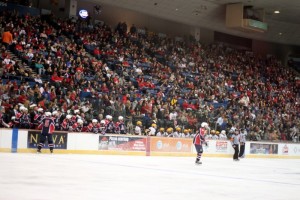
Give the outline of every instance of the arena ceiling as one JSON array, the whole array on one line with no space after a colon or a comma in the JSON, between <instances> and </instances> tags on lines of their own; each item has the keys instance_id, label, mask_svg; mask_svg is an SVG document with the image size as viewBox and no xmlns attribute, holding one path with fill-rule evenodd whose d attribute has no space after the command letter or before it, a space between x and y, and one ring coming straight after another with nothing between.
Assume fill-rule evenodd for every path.
<instances>
[{"instance_id":1,"label":"arena ceiling","mask_svg":"<svg viewBox=\"0 0 300 200\"><path fill-rule=\"evenodd\" d=\"M279 43L295 45L300 45L300 4L299 0L218 0L90 0L96 4L103 5L103 9L105 9L105 4L133 10L141 13L190 25L209 29L234 35L261 40ZM231 3L237 3L240 2L247 6L253 6L253 8L263 8L265 11L265 21L268 25L268 31L264 33L249 33L227 28L225 24L226 4ZM277 9L280 13L278 14L274 13Z\"/></svg>"}]
</instances>

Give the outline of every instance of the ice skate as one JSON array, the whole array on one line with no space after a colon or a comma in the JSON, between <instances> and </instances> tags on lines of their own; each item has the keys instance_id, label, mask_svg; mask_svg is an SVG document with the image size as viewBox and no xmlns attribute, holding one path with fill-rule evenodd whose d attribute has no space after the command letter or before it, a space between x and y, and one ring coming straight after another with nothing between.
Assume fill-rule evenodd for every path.
<instances>
[{"instance_id":1,"label":"ice skate","mask_svg":"<svg viewBox=\"0 0 300 200\"><path fill-rule=\"evenodd\" d=\"M200 161L196 161L195 164L197 165L201 165L203 163Z\"/></svg>"},{"instance_id":2,"label":"ice skate","mask_svg":"<svg viewBox=\"0 0 300 200\"><path fill-rule=\"evenodd\" d=\"M37 151L37 154L40 154L41 152L41 150L39 148Z\"/></svg>"},{"instance_id":3,"label":"ice skate","mask_svg":"<svg viewBox=\"0 0 300 200\"><path fill-rule=\"evenodd\" d=\"M240 161L240 159L233 159L233 161Z\"/></svg>"}]
</instances>

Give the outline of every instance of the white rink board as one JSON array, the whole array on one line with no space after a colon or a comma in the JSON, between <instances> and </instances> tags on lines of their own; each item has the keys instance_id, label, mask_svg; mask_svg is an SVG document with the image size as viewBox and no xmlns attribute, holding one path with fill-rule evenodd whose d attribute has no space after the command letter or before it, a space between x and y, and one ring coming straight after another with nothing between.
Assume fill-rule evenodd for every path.
<instances>
[{"instance_id":1,"label":"white rink board","mask_svg":"<svg viewBox=\"0 0 300 200\"><path fill-rule=\"evenodd\" d=\"M0 153L1 168L0 173L0 200L14 200L18 199L27 200L37 199L42 200L64 199L81 200L117 199L140 200L181 200L185 199L192 200L204 199L209 200L251 200L255 199L274 200L298 200L300 193L300 181L299 177L300 171L300 159L244 159L237 163L228 158L202 158L203 166L194 165L194 158L188 157L167 157L123 156L86 155L56 154L22 154Z\"/></svg>"},{"instance_id":2,"label":"white rink board","mask_svg":"<svg viewBox=\"0 0 300 200\"><path fill-rule=\"evenodd\" d=\"M11 148L12 142L12 130L10 129L6 129L2 128L1 130L0 128L0 148Z\"/></svg>"}]
</instances>

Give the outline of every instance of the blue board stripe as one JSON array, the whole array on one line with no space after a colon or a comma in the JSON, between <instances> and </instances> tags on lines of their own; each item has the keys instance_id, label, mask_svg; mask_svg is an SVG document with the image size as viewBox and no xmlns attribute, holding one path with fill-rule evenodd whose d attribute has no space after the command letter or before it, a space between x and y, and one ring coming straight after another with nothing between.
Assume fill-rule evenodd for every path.
<instances>
[{"instance_id":1,"label":"blue board stripe","mask_svg":"<svg viewBox=\"0 0 300 200\"><path fill-rule=\"evenodd\" d=\"M13 129L12 132L12 142L11 151L12 153L16 153L17 152L18 144L18 129Z\"/></svg>"}]
</instances>

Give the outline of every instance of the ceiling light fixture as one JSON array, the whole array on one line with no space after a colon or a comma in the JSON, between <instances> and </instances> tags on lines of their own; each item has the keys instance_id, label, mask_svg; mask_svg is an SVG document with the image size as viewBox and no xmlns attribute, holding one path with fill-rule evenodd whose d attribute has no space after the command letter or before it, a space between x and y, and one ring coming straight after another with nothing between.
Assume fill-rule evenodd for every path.
<instances>
[{"instance_id":1,"label":"ceiling light fixture","mask_svg":"<svg viewBox=\"0 0 300 200\"><path fill-rule=\"evenodd\" d=\"M275 10L274 12L275 14L279 14L281 12L279 10Z\"/></svg>"}]
</instances>

